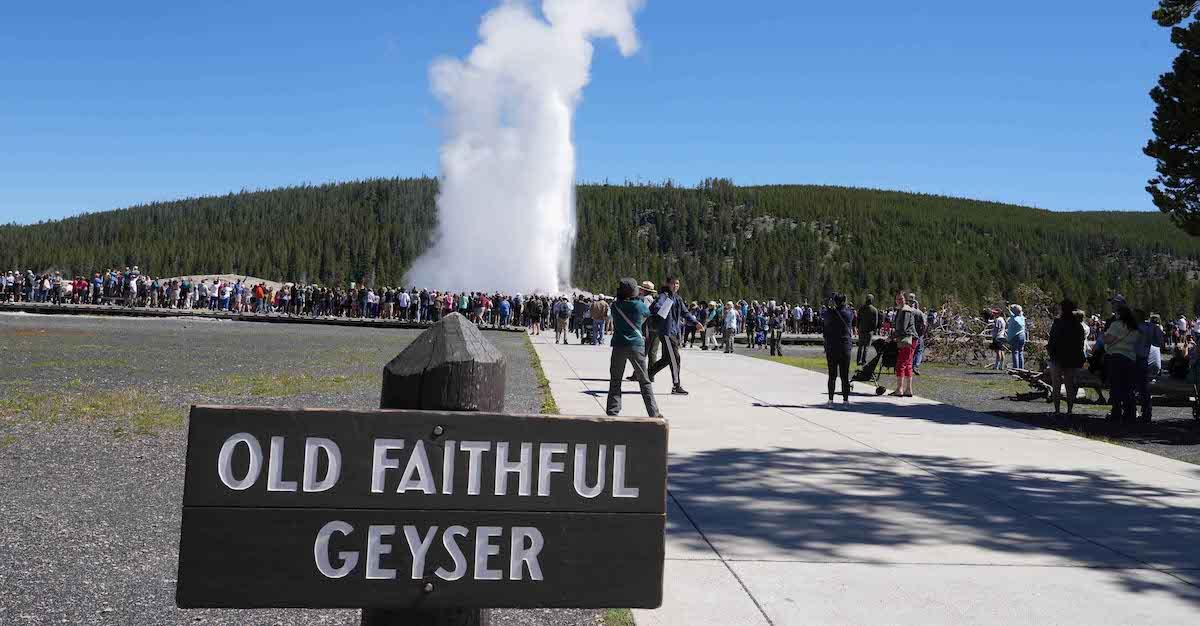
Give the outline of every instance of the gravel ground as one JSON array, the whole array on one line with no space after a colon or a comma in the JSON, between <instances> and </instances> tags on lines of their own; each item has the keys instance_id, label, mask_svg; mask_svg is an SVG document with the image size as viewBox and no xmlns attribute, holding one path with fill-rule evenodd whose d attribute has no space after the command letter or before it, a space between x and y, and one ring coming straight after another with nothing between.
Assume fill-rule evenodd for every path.
<instances>
[{"instance_id":1,"label":"gravel ground","mask_svg":"<svg viewBox=\"0 0 1200 626\"><path fill-rule=\"evenodd\" d=\"M0 549L0 624L359 624L358 610L178 610L174 603L186 433L186 408L190 403L377 408L382 366L417 336L419 331L246 323L189 319L130 319L0 314ZM488 332L486 336L510 357L505 403L508 412L537 413L542 401L522 334ZM600 611L496 611L496 624L602 624Z\"/></svg>"},{"instance_id":2,"label":"gravel ground","mask_svg":"<svg viewBox=\"0 0 1200 626\"><path fill-rule=\"evenodd\" d=\"M1153 423L1126 425L1112 423L1105 419L1109 406L1089 403L1076 404L1077 416L1070 418L1053 415L1053 407L1039 394L1033 394L1028 384L1016 380L1002 372L929 363L922 366L922 375L913 380L916 395L972 410L997 415L1027 424L1064 431L1103 440L1186 462L1200 464L1200 420L1192 419L1191 407L1171 406L1155 406ZM785 363L825 372L823 352L820 347L787 347L785 351ZM855 392L873 394L873 386L855 383ZM894 387L895 378L888 373L881 378L882 385ZM770 359L765 350L750 351L753 356Z\"/></svg>"}]
</instances>

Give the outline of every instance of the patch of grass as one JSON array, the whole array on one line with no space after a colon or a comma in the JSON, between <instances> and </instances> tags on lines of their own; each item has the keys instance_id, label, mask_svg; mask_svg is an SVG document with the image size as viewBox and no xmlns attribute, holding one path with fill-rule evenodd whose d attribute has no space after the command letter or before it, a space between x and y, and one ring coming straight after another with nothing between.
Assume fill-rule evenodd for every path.
<instances>
[{"instance_id":1,"label":"patch of grass","mask_svg":"<svg viewBox=\"0 0 1200 626\"><path fill-rule=\"evenodd\" d=\"M0 420L25 421L51 425L68 422L114 421L119 423L118 431L144 435L182 424L185 416L184 407L163 403L157 395L138 390L86 390L77 385L67 385L52 390L34 391L21 390L6 395L0 402Z\"/></svg>"},{"instance_id":2,"label":"patch of grass","mask_svg":"<svg viewBox=\"0 0 1200 626\"><path fill-rule=\"evenodd\" d=\"M780 363L791 366L823 373L827 372L826 362L824 356L786 356L780 357L776 356L758 355L756 353L755 358L759 358Z\"/></svg>"},{"instance_id":3,"label":"patch of grass","mask_svg":"<svg viewBox=\"0 0 1200 626\"><path fill-rule=\"evenodd\" d=\"M202 394L244 397L264 397L277 398L294 396L309 393L327 393L347 390L354 384L367 378L369 374L341 375L320 375L304 372L296 373L275 373L234 374L199 385L196 390Z\"/></svg>"},{"instance_id":4,"label":"patch of grass","mask_svg":"<svg viewBox=\"0 0 1200 626\"><path fill-rule=\"evenodd\" d=\"M538 386L542 394L541 414L552 415L559 413L559 409L551 392L549 380L546 376L535 348L532 342L526 334L525 338L527 350Z\"/></svg>"},{"instance_id":5,"label":"patch of grass","mask_svg":"<svg viewBox=\"0 0 1200 626\"><path fill-rule=\"evenodd\" d=\"M634 626L635 622L632 613L630 609L610 609L605 609L604 620L605 626Z\"/></svg>"},{"instance_id":6,"label":"patch of grass","mask_svg":"<svg viewBox=\"0 0 1200 626\"><path fill-rule=\"evenodd\" d=\"M17 436L9 433L8 434L0 435L0 449L6 448L11 445L15 444L18 439Z\"/></svg>"}]
</instances>

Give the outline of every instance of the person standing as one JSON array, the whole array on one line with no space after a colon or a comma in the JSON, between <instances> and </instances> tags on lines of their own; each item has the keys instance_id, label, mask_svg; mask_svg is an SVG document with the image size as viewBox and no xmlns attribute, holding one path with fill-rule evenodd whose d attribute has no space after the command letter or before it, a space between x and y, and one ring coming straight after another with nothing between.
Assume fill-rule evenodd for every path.
<instances>
[{"instance_id":1,"label":"person standing","mask_svg":"<svg viewBox=\"0 0 1200 626\"><path fill-rule=\"evenodd\" d=\"M846 304L846 297L842 294L833 294L833 306L826 308L822 315L823 339L828 375L827 381L828 407L833 408L836 383L837 378L841 378L843 404L848 404L850 388L849 375L850 356L852 350L853 334L852 330L854 313Z\"/></svg>"},{"instance_id":2,"label":"person standing","mask_svg":"<svg viewBox=\"0 0 1200 626\"><path fill-rule=\"evenodd\" d=\"M866 365L868 352L875 333L879 330L881 323L881 316L879 311L874 305L874 294L867 294L864 305L858 311L858 348L856 358L856 364L861 367Z\"/></svg>"},{"instance_id":3,"label":"person standing","mask_svg":"<svg viewBox=\"0 0 1200 626\"><path fill-rule=\"evenodd\" d=\"M685 330L683 340L684 347L690 348L694 348L694 345L697 333L694 327L690 327ZM705 319L704 315L707 307L701 307L696 301L692 301L690 312L699 319ZM706 349L704 345L702 340L702 349Z\"/></svg>"},{"instance_id":4,"label":"person standing","mask_svg":"<svg viewBox=\"0 0 1200 626\"><path fill-rule=\"evenodd\" d=\"M605 329L609 315L609 306L603 294L599 294L594 300L590 309L590 314L592 326L592 338L594 345L603 345L603 341L605 333Z\"/></svg>"},{"instance_id":5,"label":"person standing","mask_svg":"<svg viewBox=\"0 0 1200 626\"><path fill-rule=\"evenodd\" d=\"M734 339L737 336L740 320L739 308L735 307L732 301L727 301L724 308L722 324L723 328L723 343L724 351L727 355L733 353Z\"/></svg>"},{"instance_id":6,"label":"person standing","mask_svg":"<svg viewBox=\"0 0 1200 626\"><path fill-rule=\"evenodd\" d=\"M529 323L529 327L530 335L540 335L541 331L542 309L542 304L540 299L536 297L529 297L526 306Z\"/></svg>"},{"instance_id":7,"label":"person standing","mask_svg":"<svg viewBox=\"0 0 1200 626\"><path fill-rule=\"evenodd\" d=\"M912 364L916 334L916 327L914 311L907 305L904 293L897 293L895 297L896 310L890 338L897 343L897 354L895 370L897 381L897 388L889 395L900 397L912 397Z\"/></svg>"},{"instance_id":8,"label":"person standing","mask_svg":"<svg viewBox=\"0 0 1200 626\"><path fill-rule=\"evenodd\" d=\"M678 296L680 281L675 277L668 277L664 284L664 288L651 308L651 312L657 317L658 339L663 354L662 358L651 366L650 377L652 383L656 373L670 366L673 384L672 395L688 395L681 385L680 372L681 368L680 355L680 347L682 340L682 325L685 320L695 326L703 326L687 309L684 301Z\"/></svg>"},{"instance_id":9,"label":"person standing","mask_svg":"<svg viewBox=\"0 0 1200 626\"><path fill-rule=\"evenodd\" d=\"M701 348L703 350L716 350L716 330L721 324L721 319L722 307L714 300L709 300L708 305L702 309L704 316L696 315L696 319L700 320L704 326Z\"/></svg>"},{"instance_id":10,"label":"person standing","mask_svg":"<svg viewBox=\"0 0 1200 626\"><path fill-rule=\"evenodd\" d=\"M1136 413L1136 402L1135 395L1137 370L1136 359L1136 346L1140 339L1139 322L1123 297L1118 294L1112 298L1116 316L1109 324L1103 335L1105 354L1105 371L1110 387L1110 397L1112 405L1110 417L1117 421L1133 421Z\"/></svg>"},{"instance_id":11,"label":"person standing","mask_svg":"<svg viewBox=\"0 0 1200 626\"><path fill-rule=\"evenodd\" d=\"M634 378L638 383L648 416L661 417L647 370L647 362L645 356L645 339L641 331L651 313L649 308L637 295L638 285L633 278L622 278L618 286L617 299L612 306L614 330L611 342L612 352L610 359L610 376L606 407L607 416L620 415L621 405L621 386L626 364L632 365Z\"/></svg>"},{"instance_id":12,"label":"person standing","mask_svg":"<svg viewBox=\"0 0 1200 626\"><path fill-rule=\"evenodd\" d=\"M658 336L658 326L654 323L649 323L646 328L647 354L648 364L654 364L658 359L658 351L659 347ZM655 284L648 280L641 283L639 289L639 295L648 308L652 305L657 294Z\"/></svg>"},{"instance_id":13,"label":"person standing","mask_svg":"<svg viewBox=\"0 0 1200 626\"><path fill-rule=\"evenodd\" d=\"M1139 322L1139 338L1135 347L1137 372L1136 377L1135 389L1141 408L1141 420L1148 422L1152 420L1152 397L1150 391L1150 381L1157 376L1161 363L1161 348L1164 342L1164 333L1157 321L1157 315L1152 319L1147 316L1143 309L1134 309L1134 315ZM1152 363L1157 363L1159 367L1152 367Z\"/></svg>"},{"instance_id":14,"label":"person standing","mask_svg":"<svg viewBox=\"0 0 1200 626\"><path fill-rule=\"evenodd\" d=\"M1025 365L1024 358L1024 348L1027 337L1026 320L1021 306L1014 304L1009 306L1011 315L1008 321L1006 331L1009 344L1012 354L1012 368L1017 369L1024 369Z\"/></svg>"},{"instance_id":15,"label":"person standing","mask_svg":"<svg viewBox=\"0 0 1200 626\"><path fill-rule=\"evenodd\" d=\"M917 334L914 344L913 375L917 376L921 375L919 369L924 356L925 340L929 325L926 313L919 308L919 302L915 293L909 293L907 297L908 306L914 310L914 318Z\"/></svg>"},{"instance_id":16,"label":"person standing","mask_svg":"<svg viewBox=\"0 0 1200 626\"><path fill-rule=\"evenodd\" d=\"M1061 389L1065 385L1067 414L1072 416L1074 403L1077 395L1076 374L1083 365L1086 336L1084 328L1076 318L1074 301L1065 298L1060 304L1060 313L1051 326L1047 350L1050 361L1050 371L1052 388L1051 397L1056 415L1060 413Z\"/></svg>"},{"instance_id":17,"label":"person standing","mask_svg":"<svg viewBox=\"0 0 1200 626\"><path fill-rule=\"evenodd\" d=\"M999 308L985 311L985 317L988 322L987 330L990 337L990 341L989 348L992 352L994 357L993 362L988 368L998 370L1003 368L1004 337L1006 326L1003 318L1000 314Z\"/></svg>"},{"instance_id":18,"label":"person standing","mask_svg":"<svg viewBox=\"0 0 1200 626\"><path fill-rule=\"evenodd\" d=\"M564 345L567 345L568 325L568 321L571 317L572 307L564 295L556 301L552 311L554 320L553 321L555 330L556 344L560 342Z\"/></svg>"},{"instance_id":19,"label":"person standing","mask_svg":"<svg viewBox=\"0 0 1200 626\"><path fill-rule=\"evenodd\" d=\"M784 313L780 311L778 307L768 307L768 342L771 356L783 356L781 348L782 336L786 322L786 318Z\"/></svg>"},{"instance_id":20,"label":"person standing","mask_svg":"<svg viewBox=\"0 0 1200 626\"><path fill-rule=\"evenodd\" d=\"M512 306L508 297L503 295L498 307L499 313L499 323L500 327L505 328L511 326Z\"/></svg>"}]
</instances>

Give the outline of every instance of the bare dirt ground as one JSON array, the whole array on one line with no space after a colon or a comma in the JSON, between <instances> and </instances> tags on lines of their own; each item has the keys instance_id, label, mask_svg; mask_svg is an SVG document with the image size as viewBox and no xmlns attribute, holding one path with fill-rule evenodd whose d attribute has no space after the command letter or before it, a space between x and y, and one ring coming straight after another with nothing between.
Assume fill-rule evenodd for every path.
<instances>
[{"instance_id":1,"label":"bare dirt ground","mask_svg":"<svg viewBox=\"0 0 1200 626\"><path fill-rule=\"evenodd\" d=\"M183 479L187 405L220 404L377 408L382 366L417 336L420 331L242 323L216 320L65 317L0 314L0 624L359 624L358 611L284 610L248 611L176 610L174 598ZM509 356L505 409L510 412L537 413L543 403L522 333L487 333L487 337ZM499 624L601 624L602 611L499 611L494 619Z\"/></svg>"}]
</instances>

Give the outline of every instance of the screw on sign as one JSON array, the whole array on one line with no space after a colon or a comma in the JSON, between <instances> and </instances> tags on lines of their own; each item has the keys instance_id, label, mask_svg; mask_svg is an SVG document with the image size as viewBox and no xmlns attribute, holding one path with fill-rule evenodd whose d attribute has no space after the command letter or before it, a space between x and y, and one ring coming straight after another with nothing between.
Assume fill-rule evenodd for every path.
<instances>
[{"instance_id":1,"label":"screw on sign","mask_svg":"<svg viewBox=\"0 0 1200 626\"><path fill-rule=\"evenodd\" d=\"M482 389L503 396L504 359L473 326L450 317L429 330L385 368L384 401L406 398L422 406L368 411L193 406L189 429L177 600L180 607L263 608L267 607L362 608L364 624L480 624L488 622L487 607L657 607L661 603L665 516L666 426L661 420L509 415L497 412L503 403L480 395ZM446 410L461 402L475 410ZM415 357L424 370L410 369ZM467 390L446 388L457 382Z\"/></svg>"}]
</instances>

